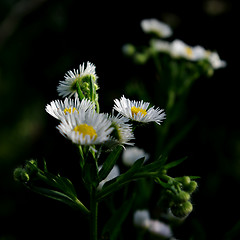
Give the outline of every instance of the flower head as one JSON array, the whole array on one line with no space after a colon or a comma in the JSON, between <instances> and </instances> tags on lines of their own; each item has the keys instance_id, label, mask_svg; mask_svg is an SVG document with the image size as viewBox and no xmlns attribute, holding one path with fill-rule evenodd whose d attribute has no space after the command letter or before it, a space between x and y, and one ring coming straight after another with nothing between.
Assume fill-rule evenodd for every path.
<instances>
[{"instance_id":1,"label":"flower head","mask_svg":"<svg viewBox=\"0 0 240 240\"><path fill-rule=\"evenodd\" d=\"M80 102L78 98L73 99L65 98L65 101L59 100L52 101L49 105L48 103L45 109L48 113L57 119L60 120L66 116L68 114L70 114L76 111L78 112L81 110L85 111L89 109L94 109L94 105L90 100L84 99Z\"/></svg>"},{"instance_id":2,"label":"flower head","mask_svg":"<svg viewBox=\"0 0 240 240\"><path fill-rule=\"evenodd\" d=\"M159 108L154 109L154 107L148 108L149 107L149 103L148 102L138 101L132 101L122 96L120 100L116 99L113 101L115 102L114 109L124 116L134 121L140 122L142 123L155 122L159 125L165 118L165 114L163 109L159 109Z\"/></svg>"},{"instance_id":3,"label":"flower head","mask_svg":"<svg viewBox=\"0 0 240 240\"><path fill-rule=\"evenodd\" d=\"M178 39L177 39L173 41L170 46L170 54L174 57L181 57L191 61L197 61L206 58L206 50L201 46L195 46L193 47L188 45L182 41Z\"/></svg>"},{"instance_id":4,"label":"flower head","mask_svg":"<svg viewBox=\"0 0 240 240\"><path fill-rule=\"evenodd\" d=\"M60 132L63 135L69 139L75 144L84 145L102 144L108 140L109 140L109 135L112 131L111 122L104 114L99 114L92 110L85 111L81 110L79 112L75 111L71 114L64 115L66 117L61 119L62 121L57 128Z\"/></svg>"},{"instance_id":5,"label":"flower head","mask_svg":"<svg viewBox=\"0 0 240 240\"><path fill-rule=\"evenodd\" d=\"M70 98L75 92L76 94L77 90L76 83L78 82L81 89L84 94L84 95L88 95L90 90L89 89L89 82L92 78L94 82L94 87L97 91L98 87L96 83L97 78L98 78L95 72L95 65L87 61L87 65L85 69L84 64L83 62L83 64L79 66L79 70L68 71L65 75L65 80L61 81L60 82L58 88L57 86L57 90L60 96L65 97L69 96Z\"/></svg>"},{"instance_id":6,"label":"flower head","mask_svg":"<svg viewBox=\"0 0 240 240\"><path fill-rule=\"evenodd\" d=\"M153 33L157 35L159 37L164 38L168 37L172 35L172 29L166 24L156 19L152 18L153 19L145 19L141 21L141 26L142 30L146 33Z\"/></svg>"},{"instance_id":7,"label":"flower head","mask_svg":"<svg viewBox=\"0 0 240 240\"><path fill-rule=\"evenodd\" d=\"M125 117L120 114L117 114L117 116L114 116L113 114L108 117L111 122L112 122L111 127L113 127L113 130L110 136L110 138L108 142L106 143L111 147L113 147L117 145L123 145L121 146L128 145L134 145L134 143L130 142L131 140L135 139L133 133L132 129L132 125L128 123L129 119Z\"/></svg>"}]
</instances>

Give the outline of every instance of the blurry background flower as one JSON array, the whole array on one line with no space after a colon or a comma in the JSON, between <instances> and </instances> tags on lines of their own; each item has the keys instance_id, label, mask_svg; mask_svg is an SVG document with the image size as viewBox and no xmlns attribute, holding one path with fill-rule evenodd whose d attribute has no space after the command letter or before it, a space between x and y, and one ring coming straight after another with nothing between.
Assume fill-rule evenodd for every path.
<instances>
[{"instance_id":1,"label":"blurry background flower","mask_svg":"<svg viewBox=\"0 0 240 240\"><path fill-rule=\"evenodd\" d=\"M144 150L137 147L126 147L123 151L122 158L123 164L129 167L133 165L137 160L143 157L145 158L145 160L146 162L149 158L149 154L144 151Z\"/></svg>"}]
</instances>

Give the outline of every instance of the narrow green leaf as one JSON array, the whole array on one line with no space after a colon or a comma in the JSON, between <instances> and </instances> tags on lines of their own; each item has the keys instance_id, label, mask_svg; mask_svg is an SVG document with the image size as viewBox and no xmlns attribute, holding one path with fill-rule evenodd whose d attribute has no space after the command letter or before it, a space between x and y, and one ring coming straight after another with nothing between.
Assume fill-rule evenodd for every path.
<instances>
[{"instance_id":1,"label":"narrow green leaf","mask_svg":"<svg viewBox=\"0 0 240 240\"><path fill-rule=\"evenodd\" d=\"M180 159L167 164L164 166L164 170L165 168L166 170L174 167L180 164L188 158L186 157Z\"/></svg>"},{"instance_id":2,"label":"narrow green leaf","mask_svg":"<svg viewBox=\"0 0 240 240\"><path fill-rule=\"evenodd\" d=\"M189 176L189 177L191 180L200 179L202 177L198 176Z\"/></svg>"},{"instance_id":3,"label":"narrow green leaf","mask_svg":"<svg viewBox=\"0 0 240 240\"><path fill-rule=\"evenodd\" d=\"M119 146L117 147L109 154L102 167L100 171L99 172L99 179L98 181L100 182L106 178L112 169L116 162L122 150L122 148L123 147Z\"/></svg>"},{"instance_id":4,"label":"narrow green leaf","mask_svg":"<svg viewBox=\"0 0 240 240\"><path fill-rule=\"evenodd\" d=\"M76 207L76 205L72 200L71 198L70 198L66 195L60 192L53 190L45 188L33 186L34 185L28 186L27 184L27 187L33 191L42 195L53 199L64 203L72 207Z\"/></svg>"}]
</instances>

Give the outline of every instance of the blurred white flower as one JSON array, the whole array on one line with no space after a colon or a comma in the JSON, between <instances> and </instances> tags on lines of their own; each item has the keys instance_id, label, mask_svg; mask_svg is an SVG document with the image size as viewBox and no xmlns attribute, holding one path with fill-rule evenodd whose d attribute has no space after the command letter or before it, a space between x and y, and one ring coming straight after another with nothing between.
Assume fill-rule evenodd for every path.
<instances>
[{"instance_id":1,"label":"blurred white flower","mask_svg":"<svg viewBox=\"0 0 240 240\"><path fill-rule=\"evenodd\" d=\"M180 57L184 58L188 60L197 61L206 58L206 51L203 47L199 46L192 47L188 45L182 41L178 39L175 39L171 44L170 50L170 54L174 57Z\"/></svg>"},{"instance_id":2,"label":"blurred white flower","mask_svg":"<svg viewBox=\"0 0 240 240\"><path fill-rule=\"evenodd\" d=\"M126 147L126 149L124 149L122 156L122 160L124 164L125 165L129 167L133 165L137 160L143 157L145 157L145 161L149 159L149 154L144 151L144 150L137 147Z\"/></svg>"},{"instance_id":3,"label":"blurred white flower","mask_svg":"<svg viewBox=\"0 0 240 240\"><path fill-rule=\"evenodd\" d=\"M150 43L153 48L158 52L162 52L169 53L171 48L170 49L171 45L168 41L166 41L158 39L152 39Z\"/></svg>"},{"instance_id":4,"label":"blurred white flower","mask_svg":"<svg viewBox=\"0 0 240 240\"><path fill-rule=\"evenodd\" d=\"M134 214L133 218L133 222L135 226L144 228L148 228L149 224L150 216L150 214L148 210L137 210Z\"/></svg>"},{"instance_id":5,"label":"blurred white flower","mask_svg":"<svg viewBox=\"0 0 240 240\"><path fill-rule=\"evenodd\" d=\"M162 38L166 38L171 36L172 34L172 30L169 25L166 24L156 19L152 18L153 19L146 19L142 20L140 24L142 29L145 33L153 33L157 35L158 37Z\"/></svg>"},{"instance_id":6,"label":"blurred white flower","mask_svg":"<svg viewBox=\"0 0 240 240\"><path fill-rule=\"evenodd\" d=\"M166 238L168 238L172 237L173 233L172 235L172 231L170 227L170 226L158 220L154 220L150 219L148 222L148 228L149 232L153 233L152 234Z\"/></svg>"},{"instance_id":7,"label":"blurred white flower","mask_svg":"<svg viewBox=\"0 0 240 240\"><path fill-rule=\"evenodd\" d=\"M133 222L135 226L143 228L149 231L150 233L155 235L158 236L166 238L171 238L173 235L172 231L169 225L166 224L158 220L154 220L150 218L150 214L148 210L144 209L145 210L139 210L135 211L133 218Z\"/></svg>"},{"instance_id":8,"label":"blurred white flower","mask_svg":"<svg viewBox=\"0 0 240 240\"><path fill-rule=\"evenodd\" d=\"M210 63L214 70L215 69L222 68L226 67L227 64L226 61L220 59L220 58L217 52L210 52L208 55L207 53L208 59Z\"/></svg>"},{"instance_id":9,"label":"blurred white flower","mask_svg":"<svg viewBox=\"0 0 240 240\"><path fill-rule=\"evenodd\" d=\"M99 190L101 190L104 184L107 182L120 175L120 171L118 166L116 165L114 165L112 169L106 178L100 182L97 188ZM99 170L101 170L102 166L103 165L99 166Z\"/></svg>"}]
</instances>

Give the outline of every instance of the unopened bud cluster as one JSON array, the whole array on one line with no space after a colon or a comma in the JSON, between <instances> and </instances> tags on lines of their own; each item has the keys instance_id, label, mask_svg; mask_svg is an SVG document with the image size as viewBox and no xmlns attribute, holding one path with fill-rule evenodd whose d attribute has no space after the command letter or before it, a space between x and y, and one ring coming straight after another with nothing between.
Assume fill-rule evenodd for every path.
<instances>
[{"instance_id":1,"label":"unopened bud cluster","mask_svg":"<svg viewBox=\"0 0 240 240\"><path fill-rule=\"evenodd\" d=\"M29 182L31 177L37 174L38 169L37 168L37 162L35 160L31 160L26 163L25 167L19 167L14 170L14 174L13 175L15 180L21 182Z\"/></svg>"},{"instance_id":2,"label":"unopened bud cluster","mask_svg":"<svg viewBox=\"0 0 240 240\"><path fill-rule=\"evenodd\" d=\"M193 208L192 204L191 203L191 194L195 191L197 187L197 183L196 181L192 181L189 176L184 176L184 177L172 179L167 182L170 186L169 188L165 189L165 197L168 201L168 205L173 215L180 218L183 218L187 216L192 212Z\"/></svg>"}]
</instances>

